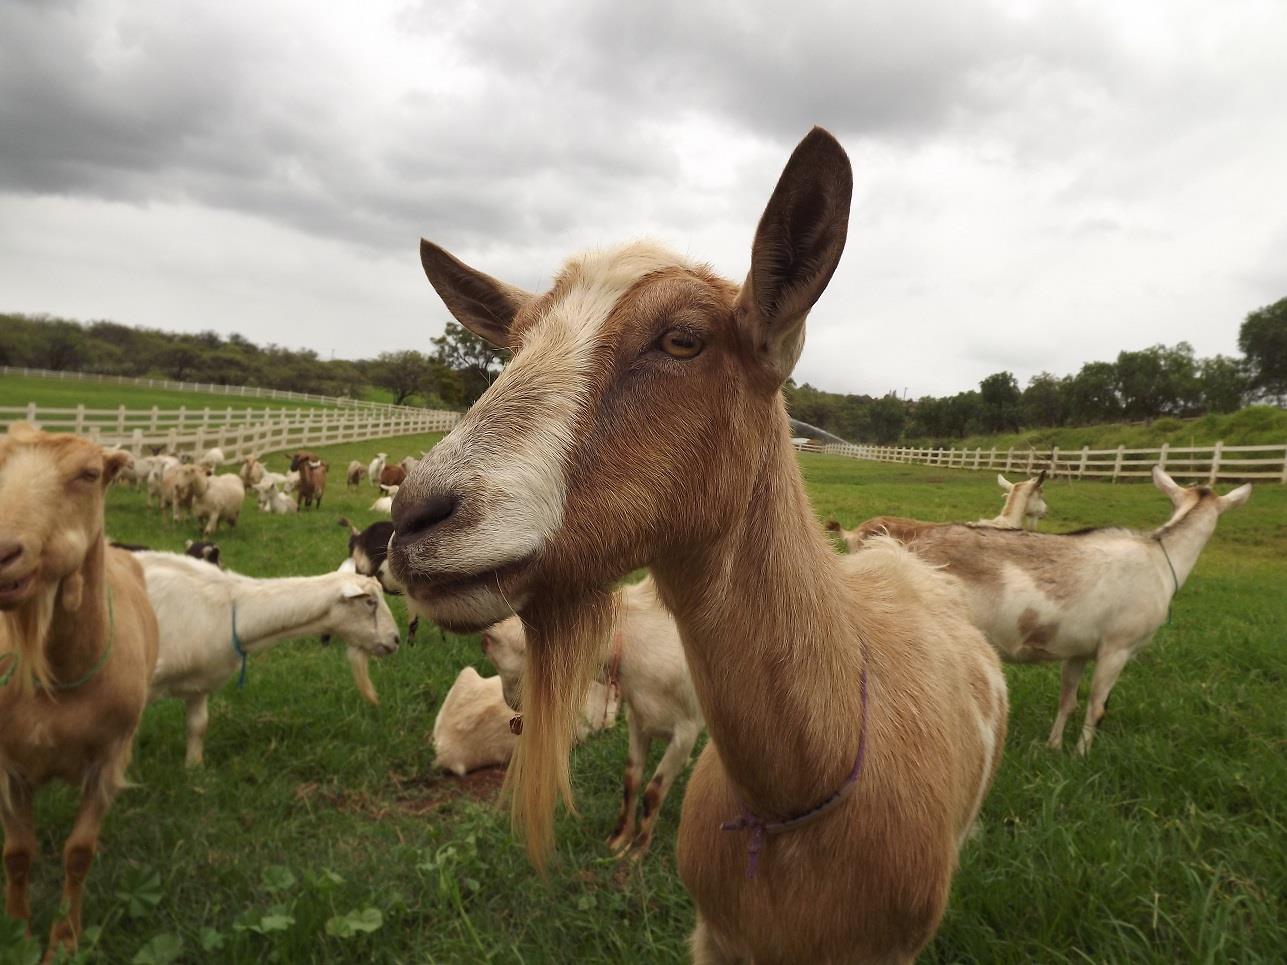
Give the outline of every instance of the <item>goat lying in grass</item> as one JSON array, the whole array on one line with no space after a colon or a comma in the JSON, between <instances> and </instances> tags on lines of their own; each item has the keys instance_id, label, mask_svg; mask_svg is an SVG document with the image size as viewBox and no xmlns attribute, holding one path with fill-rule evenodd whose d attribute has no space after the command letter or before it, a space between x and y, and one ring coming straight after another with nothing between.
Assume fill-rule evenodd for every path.
<instances>
[{"instance_id":1,"label":"goat lying in grass","mask_svg":"<svg viewBox=\"0 0 1287 965\"><path fill-rule=\"evenodd\" d=\"M316 576L259 580L215 568L189 557L165 553L139 553L138 558L146 574L147 591L160 626L160 652L151 685L151 699L174 696L187 702L187 765L203 763L203 742L208 722L208 697L244 669L245 656L259 653L286 639L308 635L337 634L353 649L382 656L395 652L399 645L399 632L376 579L356 574L328 573ZM358 687L370 699L359 678Z\"/></svg>"},{"instance_id":2,"label":"goat lying in grass","mask_svg":"<svg viewBox=\"0 0 1287 965\"><path fill-rule=\"evenodd\" d=\"M676 778L685 769L704 723L675 622L658 597L651 576L640 583L616 590L616 618L612 633L602 647L598 688L617 689L627 710L629 740L622 805L616 824L608 840L611 848L623 855L642 856L650 846L657 816ZM520 703L522 678L527 662L526 637L517 615L483 632L483 648L503 679L506 696L516 708ZM642 814L636 827L636 807L639 801L644 767L653 740L665 741L667 747L642 798ZM593 691L588 698L587 712L591 715L604 710L604 701Z\"/></svg>"},{"instance_id":3,"label":"goat lying in grass","mask_svg":"<svg viewBox=\"0 0 1287 965\"><path fill-rule=\"evenodd\" d=\"M517 739L509 724L515 713L504 700L501 677L483 677L470 665L461 670L445 698L434 723L433 741L437 766L463 777L466 773L484 767L505 765L511 759Z\"/></svg>"},{"instance_id":4,"label":"goat lying in grass","mask_svg":"<svg viewBox=\"0 0 1287 965\"><path fill-rule=\"evenodd\" d=\"M1049 747L1059 749L1068 717L1076 707L1079 682L1088 661L1095 661L1087 714L1076 752L1088 752L1114 684L1129 659L1147 644L1169 615L1172 598L1186 581L1223 511L1242 505L1252 493L1248 483L1221 497L1205 487L1180 487L1159 467L1153 469L1154 484L1170 499L1174 512L1166 524L1148 533L1108 527L1058 535L954 524L933 524L878 516L854 532L859 541L872 536L890 535L961 583L968 597L970 618L1005 660L1015 662L1063 661L1060 706L1048 740Z\"/></svg>"},{"instance_id":5,"label":"goat lying in grass","mask_svg":"<svg viewBox=\"0 0 1287 965\"><path fill-rule=\"evenodd\" d=\"M100 827L116 794L122 789L157 652L157 623L145 593L142 572L130 553L107 547L104 532L104 492L125 458L75 436L47 434L17 423L0 440L0 820L4 826L5 915L28 923L31 917L28 888L31 864L38 852L34 792L57 778L79 788L80 805L64 850L63 911L52 924L48 961L62 949L74 950L81 931L83 887L97 849Z\"/></svg>"}]
</instances>

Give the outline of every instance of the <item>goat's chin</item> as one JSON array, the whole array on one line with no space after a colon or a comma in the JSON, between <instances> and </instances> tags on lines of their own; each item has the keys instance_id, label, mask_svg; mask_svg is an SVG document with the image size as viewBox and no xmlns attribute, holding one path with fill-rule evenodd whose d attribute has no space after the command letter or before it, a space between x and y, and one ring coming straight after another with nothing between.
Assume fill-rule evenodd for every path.
<instances>
[{"instance_id":1,"label":"goat's chin","mask_svg":"<svg viewBox=\"0 0 1287 965\"><path fill-rule=\"evenodd\" d=\"M482 630L511 616L528 601L528 593L518 588L500 588L494 585L479 585L449 593L435 592L429 584L413 583L409 588L407 598L410 609L452 633L470 633Z\"/></svg>"},{"instance_id":2,"label":"goat's chin","mask_svg":"<svg viewBox=\"0 0 1287 965\"><path fill-rule=\"evenodd\" d=\"M10 580L6 577L0 578L0 610L7 611L17 609L35 596L41 585L37 571L33 570L24 576Z\"/></svg>"}]
</instances>

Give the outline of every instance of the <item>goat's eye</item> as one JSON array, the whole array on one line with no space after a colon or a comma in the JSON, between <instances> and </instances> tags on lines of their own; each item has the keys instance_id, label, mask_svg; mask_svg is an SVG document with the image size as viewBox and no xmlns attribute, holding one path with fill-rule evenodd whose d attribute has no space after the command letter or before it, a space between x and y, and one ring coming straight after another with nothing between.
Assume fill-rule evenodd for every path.
<instances>
[{"instance_id":1,"label":"goat's eye","mask_svg":"<svg viewBox=\"0 0 1287 965\"><path fill-rule=\"evenodd\" d=\"M691 359L700 354L704 347L704 343L701 338L687 331L679 329L672 329L663 334L659 342L660 348L667 354L676 359L685 360Z\"/></svg>"},{"instance_id":2,"label":"goat's eye","mask_svg":"<svg viewBox=\"0 0 1287 965\"><path fill-rule=\"evenodd\" d=\"M81 481L91 482L96 481L101 478L102 472L96 468L88 468L81 471L77 479Z\"/></svg>"},{"instance_id":3,"label":"goat's eye","mask_svg":"<svg viewBox=\"0 0 1287 965\"><path fill-rule=\"evenodd\" d=\"M366 603L369 608L374 609L377 607L377 601L372 597L366 597Z\"/></svg>"}]
</instances>

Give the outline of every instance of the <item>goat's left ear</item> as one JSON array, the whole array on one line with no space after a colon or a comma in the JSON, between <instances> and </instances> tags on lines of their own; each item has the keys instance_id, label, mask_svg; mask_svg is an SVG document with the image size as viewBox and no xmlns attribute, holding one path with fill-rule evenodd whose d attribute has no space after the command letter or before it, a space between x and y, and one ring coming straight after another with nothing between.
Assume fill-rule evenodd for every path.
<instances>
[{"instance_id":1,"label":"goat's left ear","mask_svg":"<svg viewBox=\"0 0 1287 965\"><path fill-rule=\"evenodd\" d=\"M1035 484L1036 488L1040 489L1046 480L1048 475L1048 469L1042 469L1036 478Z\"/></svg>"},{"instance_id":2,"label":"goat's left ear","mask_svg":"<svg viewBox=\"0 0 1287 965\"><path fill-rule=\"evenodd\" d=\"M803 348L805 318L826 287L837 266L845 244L852 193L852 169L845 151L829 132L815 127L798 145L788 161L758 225L752 251L751 269L735 304L735 319L742 339L775 384L780 385L790 375Z\"/></svg>"},{"instance_id":3,"label":"goat's left ear","mask_svg":"<svg viewBox=\"0 0 1287 965\"><path fill-rule=\"evenodd\" d=\"M470 332L498 347L505 348L509 343L509 328L520 308L534 297L530 293L506 284L467 265L436 244L422 238L420 245L422 266L428 279L454 317Z\"/></svg>"},{"instance_id":4,"label":"goat's left ear","mask_svg":"<svg viewBox=\"0 0 1287 965\"><path fill-rule=\"evenodd\" d=\"M1222 496L1218 497L1220 506L1222 512L1242 505L1249 499L1252 492L1252 484L1248 483L1238 487L1229 493Z\"/></svg>"},{"instance_id":5,"label":"goat's left ear","mask_svg":"<svg viewBox=\"0 0 1287 965\"><path fill-rule=\"evenodd\" d=\"M1155 465L1152 470L1152 478L1156 487L1170 498L1173 503L1183 494L1184 489L1175 482L1159 465Z\"/></svg>"},{"instance_id":6,"label":"goat's left ear","mask_svg":"<svg viewBox=\"0 0 1287 965\"><path fill-rule=\"evenodd\" d=\"M104 461L103 482L105 486L112 481L121 470L132 462L132 456L127 452L119 449L104 453Z\"/></svg>"}]
</instances>

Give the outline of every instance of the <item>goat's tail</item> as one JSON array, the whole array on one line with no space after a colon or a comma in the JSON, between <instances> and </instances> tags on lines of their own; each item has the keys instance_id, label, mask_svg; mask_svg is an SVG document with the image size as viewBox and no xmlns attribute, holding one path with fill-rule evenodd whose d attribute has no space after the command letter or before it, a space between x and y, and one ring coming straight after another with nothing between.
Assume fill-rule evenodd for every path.
<instances>
[{"instance_id":1,"label":"goat's tail","mask_svg":"<svg viewBox=\"0 0 1287 965\"><path fill-rule=\"evenodd\" d=\"M360 530L346 517L340 517L336 523L340 526L349 528L350 534L355 536L360 535Z\"/></svg>"},{"instance_id":2,"label":"goat's tail","mask_svg":"<svg viewBox=\"0 0 1287 965\"><path fill-rule=\"evenodd\" d=\"M524 837L529 858L538 871L543 873L554 844L554 813L560 799L569 810L574 810L569 771L569 753L576 731L576 723L605 640L613 624L613 597L605 591L596 591L582 599L554 604L538 604L525 614L528 659L521 690L522 732L506 778L504 792L510 799L513 827Z\"/></svg>"}]
</instances>

